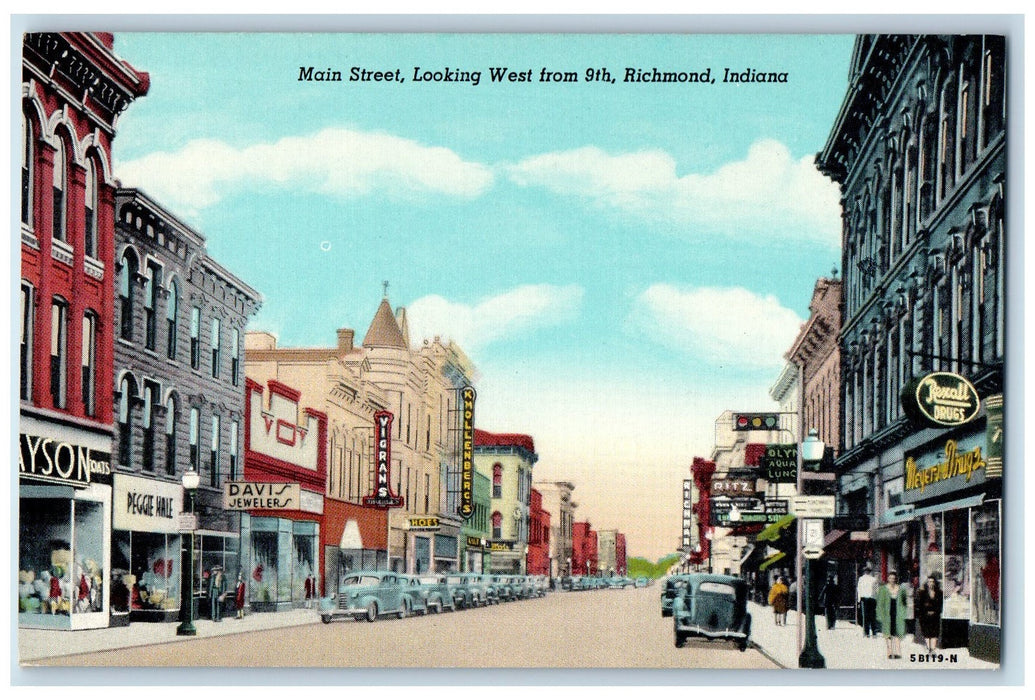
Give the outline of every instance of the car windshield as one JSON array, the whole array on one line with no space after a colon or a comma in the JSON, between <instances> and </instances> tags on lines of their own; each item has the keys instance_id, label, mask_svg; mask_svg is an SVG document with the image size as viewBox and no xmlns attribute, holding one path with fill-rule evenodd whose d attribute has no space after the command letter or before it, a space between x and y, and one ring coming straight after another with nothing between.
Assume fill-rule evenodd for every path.
<instances>
[{"instance_id":1,"label":"car windshield","mask_svg":"<svg viewBox=\"0 0 1035 700\"><path fill-rule=\"evenodd\" d=\"M723 595L735 596L735 589L732 585L709 581L705 581L700 583L698 590L702 593L720 594Z\"/></svg>"},{"instance_id":2,"label":"car windshield","mask_svg":"<svg viewBox=\"0 0 1035 700\"><path fill-rule=\"evenodd\" d=\"M377 585L381 580L375 576L368 576L348 576L342 581L342 585L348 586L365 585Z\"/></svg>"}]
</instances>

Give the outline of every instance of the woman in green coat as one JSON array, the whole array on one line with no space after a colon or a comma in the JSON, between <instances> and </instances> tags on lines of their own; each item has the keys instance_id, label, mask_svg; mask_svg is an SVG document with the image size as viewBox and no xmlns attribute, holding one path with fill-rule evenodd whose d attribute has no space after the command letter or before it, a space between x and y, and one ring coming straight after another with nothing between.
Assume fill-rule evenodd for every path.
<instances>
[{"instance_id":1,"label":"woman in green coat","mask_svg":"<svg viewBox=\"0 0 1035 700\"><path fill-rule=\"evenodd\" d=\"M897 573L889 572L885 583L878 588L876 595L876 616L887 644L889 659L901 658L901 638L905 633L905 622L907 611L907 592L899 583Z\"/></svg>"}]
</instances>

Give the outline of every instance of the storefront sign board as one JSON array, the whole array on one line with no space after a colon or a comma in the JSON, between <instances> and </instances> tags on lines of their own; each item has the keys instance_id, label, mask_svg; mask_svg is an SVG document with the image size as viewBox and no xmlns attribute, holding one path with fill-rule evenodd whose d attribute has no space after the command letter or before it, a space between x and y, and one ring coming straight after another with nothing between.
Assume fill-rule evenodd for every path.
<instances>
[{"instance_id":1,"label":"storefront sign board","mask_svg":"<svg viewBox=\"0 0 1035 700\"><path fill-rule=\"evenodd\" d=\"M223 505L225 510L243 511L248 510L300 510L300 485L296 483L227 482L224 486Z\"/></svg>"},{"instance_id":2,"label":"storefront sign board","mask_svg":"<svg viewBox=\"0 0 1035 700\"><path fill-rule=\"evenodd\" d=\"M765 452L761 459L761 466L765 473L766 480L770 483L795 483L797 478L797 444L772 444L766 445Z\"/></svg>"},{"instance_id":3,"label":"storefront sign board","mask_svg":"<svg viewBox=\"0 0 1035 700\"><path fill-rule=\"evenodd\" d=\"M977 416L981 402L976 389L967 379L958 374L947 372L934 372L912 381L903 390L901 397L902 408L914 421L933 427L958 427L971 421Z\"/></svg>"},{"instance_id":4,"label":"storefront sign board","mask_svg":"<svg viewBox=\"0 0 1035 700\"><path fill-rule=\"evenodd\" d=\"M95 483L112 484L111 454L84 446L44 436L19 434L19 473L20 477L80 488L86 488Z\"/></svg>"},{"instance_id":5,"label":"storefront sign board","mask_svg":"<svg viewBox=\"0 0 1035 700\"><path fill-rule=\"evenodd\" d=\"M958 439L949 439L935 447L924 450L906 454L903 492L901 499L903 503L911 503L951 494L961 489L983 484L986 478L985 436L984 432Z\"/></svg>"},{"instance_id":6,"label":"storefront sign board","mask_svg":"<svg viewBox=\"0 0 1035 700\"><path fill-rule=\"evenodd\" d=\"M474 416L476 393L473 387L465 386L461 392L462 408L461 421L462 441L461 450L460 487L458 511L459 516L465 520L473 516L475 509L473 488L474 480L473 452L474 446Z\"/></svg>"},{"instance_id":7,"label":"storefront sign board","mask_svg":"<svg viewBox=\"0 0 1035 700\"><path fill-rule=\"evenodd\" d=\"M183 488L181 484L125 475L115 474L113 480L113 498L112 507L113 527L118 530L173 533L179 531L177 516L183 511Z\"/></svg>"},{"instance_id":8,"label":"storefront sign board","mask_svg":"<svg viewBox=\"0 0 1035 700\"><path fill-rule=\"evenodd\" d=\"M791 509L794 514L800 517L821 518L832 518L835 514L835 496L794 496L791 500Z\"/></svg>"}]
</instances>

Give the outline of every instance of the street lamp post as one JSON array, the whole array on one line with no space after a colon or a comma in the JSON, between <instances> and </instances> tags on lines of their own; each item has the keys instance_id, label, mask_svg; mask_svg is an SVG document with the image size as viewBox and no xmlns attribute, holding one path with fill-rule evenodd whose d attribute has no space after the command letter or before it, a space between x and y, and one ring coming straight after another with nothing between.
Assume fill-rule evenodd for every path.
<instances>
[{"instance_id":1,"label":"street lamp post","mask_svg":"<svg viewBox=\"0 0 1035 700\"><path fill-rule=\"evenodd\" d=\"M182 535L186 540L185 546L181 547L181 596L180 623L176 630L177 636L194 636L198 633L193 623L194 611L194 589L193 582L194 560L194 534L196 527L194 520L195 514L195 494L200 482L200 475L191 468L182 477L185 501L185 514L189 515L187 527L181 526Z\"/></svg>"},{"instance_id":2,"label":"street lamp post","mask_svg":"<svg viewBox=\"0 0 1035 700\"><path fill-rule=\"evenodd\" d=\"M708 572L712 574L712 549L713 539L714 535L712 530L709 529L705 534L705 537L708 542Z\"/></svg>"},{"instance_id":3,"label":"street lamp post","mask_svg":"<svg viewBox=\"0 0 1035 700\"><path fill-rule=\"evenodd\" d=\"M818 648L814 606L811 592L812 578L812 558L805 558L804 581L801 588L804 599L805 631L805 640L799 658L799 668L825 668L825 660ZM825 444L819 440L815 429L810 429L808 437L802 442L798 451L798 473L799 495L801 491L802 477L801 473L803 461L816 462L822 460ZM800 560L803 542L799 536L798 547L798 556ZM799 526L799 534L803 530Z\"/></svg>"}]
</instances>

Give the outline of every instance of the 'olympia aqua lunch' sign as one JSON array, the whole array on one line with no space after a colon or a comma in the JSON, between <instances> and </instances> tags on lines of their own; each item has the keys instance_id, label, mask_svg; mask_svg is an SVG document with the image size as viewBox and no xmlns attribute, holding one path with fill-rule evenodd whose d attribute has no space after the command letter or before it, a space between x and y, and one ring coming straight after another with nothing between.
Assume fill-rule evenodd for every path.
<instances>
[{"instance_id":1,"label":"'olympia aqua lunch' sign","mask_svg":"<svg viewBox=\"0 0 1035 700\"><path fill-rule=\"evenodd\" d=\"M980 399L974 386L962 376L947 372L935 372L910 382L904 389L901 396L903 409L915 421L935 427L955 427L967 423L976 417L980 407Z\"/></svg>"}]
</instances>

